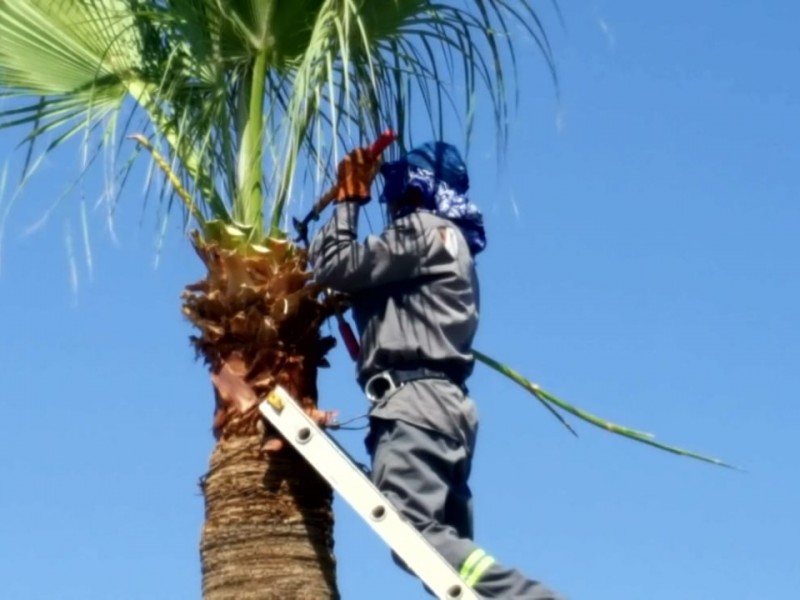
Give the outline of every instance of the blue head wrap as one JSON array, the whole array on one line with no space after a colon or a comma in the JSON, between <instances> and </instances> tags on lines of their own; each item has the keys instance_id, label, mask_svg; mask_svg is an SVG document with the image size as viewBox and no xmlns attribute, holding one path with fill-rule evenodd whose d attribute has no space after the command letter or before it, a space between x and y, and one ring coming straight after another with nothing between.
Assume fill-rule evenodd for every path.
<instances>
[{"instance_id":1,"label":"blue head wrap","mask_svg":"<svg viewBox=\"0 0 800 600\"><path fill-rule=\"evenodd\" d=\"M473 255L477 254L487 246L482 214L475 204L468 200L469 180L465 163L455 147L443 142L430 142L414 149L398 161L384 163L381 168L385 183L380 202L395 203L398 207L392 215L393 219L404 216L419 208L426 210L450 220L460 228ZM409 189L417 189L422 200L422 206L414 206L403 202Z\"/></svg>"}]
</instances>

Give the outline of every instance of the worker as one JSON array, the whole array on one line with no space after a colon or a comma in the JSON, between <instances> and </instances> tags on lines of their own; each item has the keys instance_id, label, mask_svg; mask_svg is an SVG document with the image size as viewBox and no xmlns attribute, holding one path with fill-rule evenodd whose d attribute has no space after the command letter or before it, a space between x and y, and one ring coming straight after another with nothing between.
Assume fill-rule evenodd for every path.
<instances>
[{"instance_id":1,"label":"worker","mask_svg":"<svg viewBox=\"0 0 800 600\"><path fill-rule=\"evenodd\" d=\"M469 180L466 167L456 147L442 142L431 142L414 149L399 160L379 166L385 183L380 197L388 212L389 224L383 232L359 242L357 234L359 211L371 199L370 187L379 165L364 148L352 152L338 165L338 188L333 216L319 231L308 250L316 282L349 295L361 345L357 368L359 382L371 403L367 448L371 458L373 483L459 573L480 597L508 600L552 600L558 596L518 571L503 567L473 541L472 498L468 483L478 428L477 410L464 385L475 364L470 349L478 324L479 304L475 257L487 245L481 212L467 199Z\"/></svg>"}]
</instances>

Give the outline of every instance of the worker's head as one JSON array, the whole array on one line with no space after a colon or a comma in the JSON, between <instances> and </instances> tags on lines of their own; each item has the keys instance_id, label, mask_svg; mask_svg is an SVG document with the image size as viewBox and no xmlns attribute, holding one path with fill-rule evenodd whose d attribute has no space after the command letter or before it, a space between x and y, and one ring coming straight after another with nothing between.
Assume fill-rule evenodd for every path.
<instances>
[{"instance_id":1,"label":"worker's head","mask_svg":"<svg viewBox=\"0 0 800 600\"><path fill-rule=\"evenodd\" d=\"M429 142L413 149L398 160L384 163L380 169L384 179L384 186L380 201L385 203L391 219L397 219L420 209L429 211L451 220L461 229L474 255L484 249L486 242L481 213L475 205L468 200L469 179L465 163L455 146L442 142Z\"/></svg>"}]
</instances>

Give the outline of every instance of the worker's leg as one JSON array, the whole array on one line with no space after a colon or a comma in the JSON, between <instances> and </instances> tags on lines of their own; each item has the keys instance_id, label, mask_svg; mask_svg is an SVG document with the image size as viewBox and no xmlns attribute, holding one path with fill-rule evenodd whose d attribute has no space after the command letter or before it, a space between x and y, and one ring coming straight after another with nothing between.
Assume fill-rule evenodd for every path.
<instances>
[{"instance_id":1,"label":"worker's leg","mask_svg":"<svg viewBox=\"0 0 800 600\"><path fill-rule=\"evenodd\" d=\"M440 553L482 597L509 600L552 600L559 598L539 583L529 580L518 571L502 567L470 539L472 531L471 502L467 481L470 465L470 457L463 446L447 437L401 421L372 419L368 447L373 460L373 482Z\"/></svg>"}]
</instances>

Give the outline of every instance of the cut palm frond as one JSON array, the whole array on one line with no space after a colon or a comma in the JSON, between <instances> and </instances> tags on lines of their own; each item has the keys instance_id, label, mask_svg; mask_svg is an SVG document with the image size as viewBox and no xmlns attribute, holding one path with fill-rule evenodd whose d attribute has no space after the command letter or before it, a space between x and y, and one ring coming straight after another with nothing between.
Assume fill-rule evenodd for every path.
<instances>
[{"instance_id":1,"label":"cut palm frond","mask_svg":"<svg viewBox=\"0 0 800 600\"><path fill-rule=\"evenodd\" d=\"M739 470L738 468L719 459L656 441L653 435L617 424L589 413L570 404L549 393L511 368L474 349L473 354L476 359L515 382L534 396L563 422L553 406L557 407L589 423L594 426L635 441L649 445L668 452L710 463L715 465Z\"/></svg>"}]
</instances>

